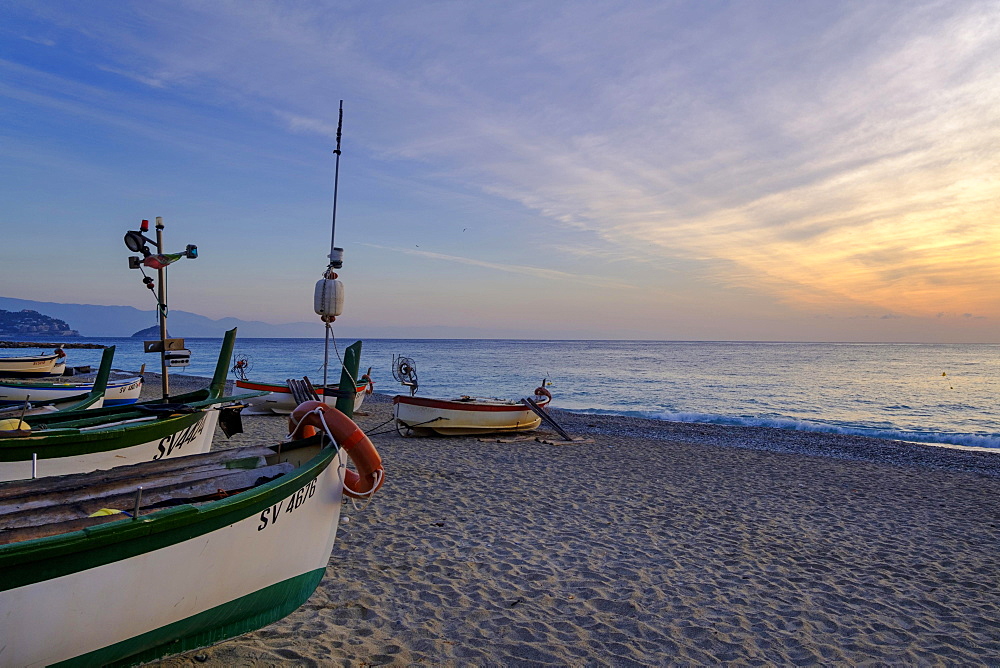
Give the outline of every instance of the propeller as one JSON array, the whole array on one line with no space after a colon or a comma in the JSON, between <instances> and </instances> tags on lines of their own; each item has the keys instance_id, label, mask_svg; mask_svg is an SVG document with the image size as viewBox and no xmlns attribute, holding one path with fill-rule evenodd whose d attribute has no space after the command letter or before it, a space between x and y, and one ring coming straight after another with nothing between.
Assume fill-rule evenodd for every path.
<instances>
[{"instance_id":1,"label":"propeller","mask_svg":"<svg viewBox=\"0 0 1000 668\"><path fill-rule=\"evenodd\" d=\"M247 373L251 371L253 367L252 359L248 356L244 354L240 355L234 356L234 363L231 369L238 379L244 381L248 380Z\"/></svg>"},{"instance_id":2,"label":"propeller","mask_svg":"<svg viewBox=\"0 0 1000 668\"><path fill-rule=\"evenodd\" d=\"M415 361L411 358L393 354L393 378L405 386L410 387L411 396L415 394L418 386L418 382Z\"/></svg>"}]
</instances>

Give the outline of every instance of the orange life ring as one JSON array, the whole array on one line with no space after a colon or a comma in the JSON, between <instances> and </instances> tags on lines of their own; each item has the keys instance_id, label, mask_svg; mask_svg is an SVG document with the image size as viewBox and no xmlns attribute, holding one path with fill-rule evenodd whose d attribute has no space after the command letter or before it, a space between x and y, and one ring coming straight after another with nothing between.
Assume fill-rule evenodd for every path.
<instances>
[{"instance_id":1,"label":"orange life ring","mask_svg":"<svg viewBox=\"0 0 1000 668\"><path fill-rule=\"evenodd\" d=\"M290 415L288 420L290 436L293 440L307 438L319 432L329 432L340 446L347 452L357 471L345 470L344 493L352 498L365 498L371 496L384 482L384 471L380 457L371 441L353 421L341 412L319 401L306 401L296 407Z\"/></svg>"},{"instance_id":2,"label":"orange life ring","mask_svg":"<svg viewBox=\"0 0 1000 668\"><path fill-rule=\"evenodd\" d=\"M367 384L365 388L365 393L370 396L374 390L374 381L367 373L362 375L361 380L366 380Z\"/></svg>"}]
</instances>

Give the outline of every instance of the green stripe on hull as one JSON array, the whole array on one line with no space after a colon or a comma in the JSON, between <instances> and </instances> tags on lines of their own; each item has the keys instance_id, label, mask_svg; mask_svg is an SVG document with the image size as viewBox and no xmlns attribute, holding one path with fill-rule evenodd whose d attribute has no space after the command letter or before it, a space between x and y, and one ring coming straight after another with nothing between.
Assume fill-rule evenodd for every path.
<instances>
[{"instance_id":1,"label":"green stripe on hull","mask_svg":"<svg viewBox=\"0 0 1000 668\"><path fill-rule=\"evenodd\" d=\"M139 520L123 520L64 534L0 546L0 592L63 576L119 561L201 536L256 515L265 508L290 495L324 472L339 450L327 447L300 468L278 479L239 494L198 506L184 505L145 515Z\"/></svg>"},{"instance_id":2,"label":"green stripe on hull","mask_svg":"<svg viewBox=\"0 0 1000 668\"><path fill-rule=\"evenodd\" d=\"M168 655L186 652L213 644L260 628L283 618L302 605L310 597L324 576L325 568L321 568L278 583L193 616L115 644L53 665L60 666L131 666L155 660Z\"/></svg>"},{"instance_id":3,"label":"green stripe on hull","mask_svg":"<svg viewBox=\"0 0 1000 668\"><path fill-rule=\"evenodd\" d=\"M120 449L166 438L185 429L191 428L207 416L202 411L158 420L100 430L81 432L75 430L48 435L43 431L39 431L36 436L0 439L0 462L19 462L32 460L32 454L37 454L39 460L77 456ZM29 415L26 419L30 425L32 419Z\"/></svg>"}]
</instances>

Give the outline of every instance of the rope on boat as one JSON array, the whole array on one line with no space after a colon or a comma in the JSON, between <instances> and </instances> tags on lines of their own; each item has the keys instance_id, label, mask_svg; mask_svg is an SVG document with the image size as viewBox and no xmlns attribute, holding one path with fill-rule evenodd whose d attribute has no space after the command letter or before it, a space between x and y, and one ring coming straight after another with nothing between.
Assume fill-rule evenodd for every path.
<instances>
[{"instance_id":1,"label":"rope on boat","mask_svg":"<svg viewBox=\"0 0 1000 668\"><path fill-rule=\"evenodd\" d=\"M342 372L346 372L349 378L356 388L357 381L346 367L344 363L338 347L336 337L333 332L332 323L328 322L326 324L326 334L327 340L332 340L334 345L334 349L342 370ZM324 386L327 386L327 363L328 349L325 345L324 374Z\"/></svg>"},{"instance_id":2,"label":"rope on boat","mask_svg":"<svg viewBox=\"0 0 1000 668\"><path fill-rule=\"evenodd\" d=\"M379 488L381 481L384 476L384 472L376 469L373 473L375 480L372 487L369 491L361 493L352 491L352 493L366 498L365 504L359 509L356 502L355 498L349 496L353 505L356 510L364 510L371 501L375 492ZM296 422L296 428L308 415L317 414L328 438L340 448L340 444L333 435L323 415L323 408L317 407L312 410L304 414L301 419ZM347 469L346 464L339 464L338 469ZM290 438L291 434L289 434L286 439Z\"/></svg>"},{"instance_id":3,"label":"rope on boat","mask_svg":"<svg viewBox=\"0 0 1000 668\"><path fill-rule=\"evenodd\" d=\"M389 423L394 421L396 417L392 416L387 420L371 428L371 430L366 430L365 432L369 437L389 433L394 430L378 431L377 430Z\"/></svg>"},{"instance_id":4,"label":"rope on boat","mask_svg":"<svg viewBox=\"0 0 1000 668\"><path fill-rule=\"evenodd\" d=\"M441 420L448 420L451 418L441 417L437 417L421 423L411 424L398 420L396 422L396 431L399 436L405 438L405 436L399 431L399 426L402 425L411 431L415 428L435 422Z\"/></svg>"}]
</instances>

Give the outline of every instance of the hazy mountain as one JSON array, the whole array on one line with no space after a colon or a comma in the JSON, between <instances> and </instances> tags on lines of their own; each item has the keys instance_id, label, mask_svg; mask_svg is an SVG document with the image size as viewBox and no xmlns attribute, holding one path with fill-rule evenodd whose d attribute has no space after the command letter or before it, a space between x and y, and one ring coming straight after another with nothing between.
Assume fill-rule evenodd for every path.
<instances>
[{"instance_id":1,"label":"hazy mountain","mask_svg":"<svg viewBox=\"0 0 1000 668\"><path fill-rule=\"evenodd\" d=\"M155 310L144 311L130 306L108 306L52 303L4 297L0 297L0 309L15 311L29 309L66 322L83 337L128 337L140 330L157 325ZM275 325L257 321L246 321L234 318L213 319L193 313L171 309L168 318L170 334L180 337L220 337L228 330L238 326L240 338L316 337L321 339L324 334L323 326L319 321L311 323L304 322Z\"/></svg>"}]
</instances>

